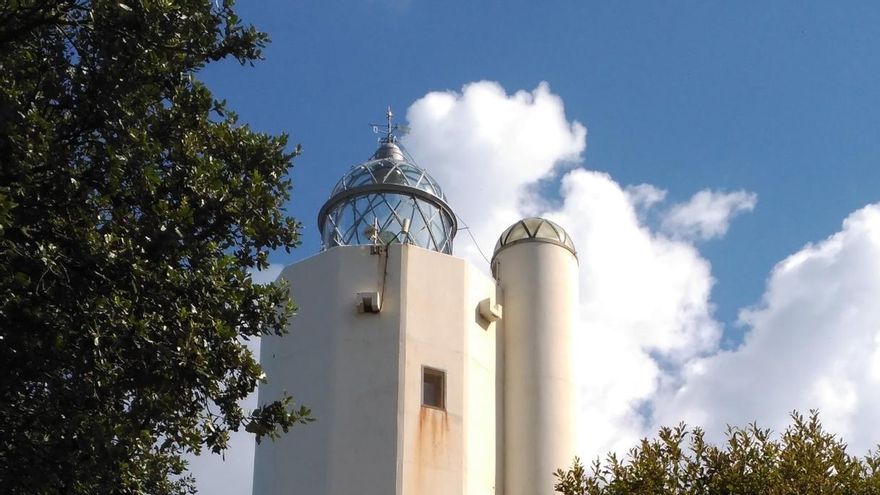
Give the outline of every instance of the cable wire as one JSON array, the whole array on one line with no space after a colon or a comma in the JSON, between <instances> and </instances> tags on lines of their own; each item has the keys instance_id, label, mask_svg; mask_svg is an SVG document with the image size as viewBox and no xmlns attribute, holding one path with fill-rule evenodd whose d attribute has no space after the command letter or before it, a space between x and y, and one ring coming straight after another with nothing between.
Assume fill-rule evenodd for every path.
<instances>
[{"instance_id":1,"label":"cable wire","mask_svg":"<svg viewBox=\"0 0 880 495\"><path fill-rule=\"evenodd\" d=\"M456 217L463 226L458 228L458 231L465 230L468 234L476 248L487 264L491 264L491 261L486 256L472 233L470 228L461 216L456 213L454 213ZM395 143L404 155L404 157L417 166L418 166L407 149L400 141L396 141Z\"/></svg>"},{"instance_id":2,"label":"cable wire","mask_svg":"<svg viewBox=\"0 0 880 495\"><path fill-rule=\"evenodd\" d=\"M470 228L461 216L457 214L455 214L460 223L465 226L457 228L459 231L463 230L467 231L468 234L479 253L483 258L487 264L491 264L491 262L486 256L482 250L479 244L473 235Z\"/></svg>"}]
</instances>

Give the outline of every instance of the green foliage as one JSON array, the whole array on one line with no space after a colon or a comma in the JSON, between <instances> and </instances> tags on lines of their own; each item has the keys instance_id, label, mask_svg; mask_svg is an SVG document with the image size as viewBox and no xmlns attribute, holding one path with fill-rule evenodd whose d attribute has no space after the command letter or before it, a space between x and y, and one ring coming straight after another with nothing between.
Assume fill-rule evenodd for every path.
<instances>
[{"instance_id":1,"label":"green foliage","mask_svg":"<svg viewBox=\"0 0 880 495\"><path fill-rule=\"evenodd\" d=\"M745 495L749 494L790 495L820 494L825 495L880 495L880 455L872 452L862 459L846 454L846 445L834 435L823 430L816 411L812 411L808 418L792 412L792 423L779 438L753 424L745 428L728 427L726 444L720 447L706 443L703 431L698 428L689 431L684 425L661 428L657 439L646 439L629 451L626 461L611 453L604 464L596 459L589 474L579 459L575 459L572 469L557 471L556 491L565 495L670 494L687 495Z\"/></svg>"},{"instance_id":2,"label":"green foliage","mask_svg":"<svg viewBox=\"0 0 880 495\"><path fill-rule=\"evenodd\" d=\"M268 250L297 246L299 224L282 212L291 186L287 171L296 152L286 151L287 136L270 136L249 130L195 76L207 63L231 57L245 64L258 59L267 36L237 19L231 0L0 0L0 364L0 493L193 493L182 456L189 452L224 451L230 432L245 428L260 438L309 420L308 409L294 409L288 396L248 414L238 404L265 376L245 344L252 337L281 333L294 309L285 286L252 284L248 268L266 269Z\"/></svg>"}]
</instances>

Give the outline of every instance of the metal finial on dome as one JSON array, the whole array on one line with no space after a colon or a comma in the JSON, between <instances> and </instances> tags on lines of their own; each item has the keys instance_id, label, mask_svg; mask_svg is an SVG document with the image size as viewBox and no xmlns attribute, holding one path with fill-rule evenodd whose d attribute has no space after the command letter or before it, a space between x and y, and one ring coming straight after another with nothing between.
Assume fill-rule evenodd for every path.
<instances>
[{"instance_id":1,"label":"metal finial on dome","mask_svg":"<svg viewBox=\"0 0 880 495\"><path fill-rule=\"evenodd\" d=\"M387 108L386 118L387 116L387 139L391 143L393 138L394 137L392 133L393 129L392 121L393 117L393 113L390 104Z\"/></svg>"},{"instance_id":2,"label":"metal finial on dome","mask_svg":"<svg viewBox=\"0 0 880 495\"><path fill-rule=\"evenodd\" d=\"M395 133L406 132L406 127L393 123L393 114L389 106L386 113L387 125L372 124L373 131L377 133L382 126L385 136L381 138L379 147L368 161L354 166L340 180L318 214L318 225L321 232L323 250L335 246L376 244L376 236L381 243L402 242L449 254L452 252L452 241L457 230L456 218L437 182L424 170L413 163L398 145Z\"/></svg>"},{"instance_id":3,"label":"metal finial on dome","mask_svg":"<svg viewBox=\"0 0 880 495\"><path fill-rule=\"evenodd\" d=\"M395 144L397 141L398 134L404 134L408 131L408 127L403 125L393 123L393 114L391 106L388 106L386 110L386 124L380 124L376 123L370 124L374 133L379 133L380 129L385 135L379 138L380 144Z\"/></svg>"},{"instance_id":4,"label":"metal finial on dome","mask_svg":"<svg viewBox=\"0 0 880 495\"><path fill-rule=\"evenodd\" d=\"M393 123L393 114L391 106L388 106L386 112L386 124L371 124L374 133L384 132L384 136L379 138L379 147L371 158L374 159L382 159L387 158L397 161L401 161L405 160L405 156L397 143L397 133L405 133L407 129L405 126Z\"/></svg>"}]
</instances>

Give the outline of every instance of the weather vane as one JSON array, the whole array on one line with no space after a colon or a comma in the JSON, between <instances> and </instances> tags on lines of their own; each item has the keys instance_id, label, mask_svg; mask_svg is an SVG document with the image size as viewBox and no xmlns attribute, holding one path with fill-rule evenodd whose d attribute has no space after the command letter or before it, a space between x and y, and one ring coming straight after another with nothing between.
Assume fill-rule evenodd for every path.
<instances>
[{"instance_id":1,"label":"weather vane","mask_svg":"<svg viewBox=\"0 0 880 495\"><path fill-rule=\"evenodd\" d=\"M384 132L385 136L379 139L382 143L394 143L398 135L406 134L409 130L408 126L393 123L393 115L394 115L390 106L388 106L386 112L386 124L371 124L374 133Z\"/></svg>"}]
</instances>

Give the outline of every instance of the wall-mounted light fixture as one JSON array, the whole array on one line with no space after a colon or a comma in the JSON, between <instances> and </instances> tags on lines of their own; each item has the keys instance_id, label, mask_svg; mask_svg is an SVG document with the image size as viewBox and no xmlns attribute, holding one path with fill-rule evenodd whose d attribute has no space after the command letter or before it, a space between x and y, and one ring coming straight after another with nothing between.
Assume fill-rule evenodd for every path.
<instances>
[{"instance_id":1,"label":"wall-mounted light fixture","mask_svg":"<svg viewBox=\"0 0 880 495\"><path fill-rule=\"evenodd\" d=\"M361 292L356 294L356 302L358 313L379 313L381 308L381 300L380 293L375 291L371 292Z\"/></svg>"}]
</instances>

